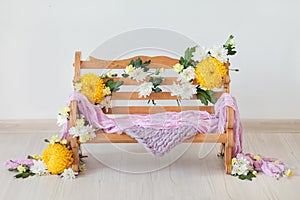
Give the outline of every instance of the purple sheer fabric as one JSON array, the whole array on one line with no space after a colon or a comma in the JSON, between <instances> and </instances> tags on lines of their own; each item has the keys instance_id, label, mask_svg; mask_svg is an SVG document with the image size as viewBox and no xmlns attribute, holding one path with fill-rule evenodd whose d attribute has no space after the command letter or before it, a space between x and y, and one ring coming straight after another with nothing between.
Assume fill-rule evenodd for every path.
<instances>
[{"instance_id":1,"label":"purple sheer fabric","mask_svg":"<svg viewBox=\"0 0 300 200\"><path fill-rule=\"evenodd\" d=\"M68 103L68 107L73 99L74 100L78 101L78 106L79 110L94 129L102 129L107 133L115 133L120 134L127 131L124 130L130 130L130 136L136 138L140 138L141 132L134 136L133 132L137 133L137 130L133 131L133 128L140 128L141 130L146 128L151 129L157 133L157 131L166 132L165 130L174 130L169 132L168 137L175 137L177 138L176 143L170 138L167 140L173 143L168 145L171 147L184 140L187 136L191 137L198 132L205 133L216 131L220 133L224 132L226 127L227 114L226 107L229 106L235 110L235 121L234 130L235 144L233 148L233 156L238 155L236 154L242 152L242 128L238 110L235 99L230 94L224 93L219 99L215 106L215 114L212 115L204 111L195 111L169 112L142 115L138 114L124 117L120 117L113 119L104 114L98 106L91 104L85 96L78 92L73 92L70 96ZM193 127L192 131L186 135L178 138L177 130L182 127ZM64 126L62 134L62 138L67 138L69 126L67 122ZM152 148L152 153L157 154L161 154L166 153L159 150L159 145L156 145L157 150ZM147 141L137 140L145 146L147 146ZM165 133L160 135L161 138L166 137ZM150 143L148 146L154 147ZM168 147L166 151L170 150Z\"/></svg>"},{"instance_id":2,"label":"purple sheer fabric","mask_svg":"<svg viewBox=\"0 0 300 200\"><path fill-rule=\"evenodd\" d=\"M104 114L98 106L91 104L85 96L78 92L73 92L70 96L67 105L69 106L71 101L74 100L78 101L78 107L80 112L86 119L93 128L97 130L102 129L107 133L115 133L120 134L124 132L134 138L153 154L160 156L171 150L175 146L184 140L193 136L198 132L205 133L222 133L226 130L227 114L227 105L235 110L234 133L234 145L232 155L234 157L245 157L250 163L254 170L260 171L270 176L275 177L284 174L285 170L289 169L287 165L282 162L272 158L263 158L259 161L255 160L253 155L248 153L246 154L242 153L242 136L243 130L236 101L230 94L225 93L220 97L215 105L215 114L209 114L208 112L200 111L167 112L154 114L138 115L130 115L125 117L111 118ZM69 123L66 123L63 128L61 138L68 138Z\"/></svg>"}]
</instances>

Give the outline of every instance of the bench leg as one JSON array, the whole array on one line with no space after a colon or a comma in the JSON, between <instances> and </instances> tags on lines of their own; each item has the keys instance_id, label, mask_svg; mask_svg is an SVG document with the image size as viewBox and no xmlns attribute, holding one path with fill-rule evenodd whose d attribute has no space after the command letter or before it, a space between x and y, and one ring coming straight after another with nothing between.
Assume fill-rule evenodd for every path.
<instances>
[{"instance_id":1,"label":"bench leg","mask_svg":"<svg viewBox=\"0 0 300 200\"><path fill-rule=\"evenodd\" d=\"M232 162L232 147L229 146L227 142L225 145L225 152L224 159L226 172L227 174L231 174Z\"/></svg>"},{"instance_id":2,"label":"bench leg","mask_svg":"<svg viewBox=\"0 0 300 200\"><path fill-rule=\"evenodd\" d=\"M69 136L69 139L73 154L73 163L71 167L74 172L79 172L79 164L80 160L79 155L79 148L78 139L71 136Z\"/></svg>"}]
</instances>

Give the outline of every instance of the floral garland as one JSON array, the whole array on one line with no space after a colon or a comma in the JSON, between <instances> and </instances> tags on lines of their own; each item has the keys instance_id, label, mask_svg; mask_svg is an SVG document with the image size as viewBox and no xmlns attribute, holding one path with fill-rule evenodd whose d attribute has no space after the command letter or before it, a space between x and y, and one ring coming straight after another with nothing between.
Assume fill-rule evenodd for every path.
<instances>
[{"instance_id":1,"label":"floral garland","mask_svg":"<svg viewBox=\"0 0 300 200\"><path fill-rule=\"evenodd\" d=\"M206 105L210 102L214 104L217 100L212 89L216 88L220 88L222 85L223 78L227 75L228 71L227 67L225 65L226 62L230 62L228 56L236 54L235 47L234 36L230 35L228 39L225 44L220 47L213 47L209 49L202 47L197 46L186 49L184 56L181 57L178 63L173 66L173 69L179 74L179 78L177 79L177 83L174 82L171 90L171 96L176 96L180 99L189 99L196 95L201 102ZM194 60L194 54L198 57Z\"/></svg>"},{"instance_id":2,"label":"floral garland","mask_svg":"<svg viewBox=\"0 0 300 200\"><path fill-rule=\"evenodd\" d=\"M154 71L156 72L151 72L148 66L151 62L151 60L148 60L144 62L140 59L142 58L137 58L136 60L132 60L129 64L125 69L124 73L121 75L125 78L129 77L130 78L137 81L137 82L144 81L139 87L138 90L139 94L138 97L140 98L144 97L145 98L151 94L153 92L155 93L162 92L162 90L159 86L162 82L166 80L165 78L160 76L165 71L164 68L159 68ZM149 100L148 103L151 101L155 106L156 104L154 100L153 100Z\"/></svg>"}]
</instances>

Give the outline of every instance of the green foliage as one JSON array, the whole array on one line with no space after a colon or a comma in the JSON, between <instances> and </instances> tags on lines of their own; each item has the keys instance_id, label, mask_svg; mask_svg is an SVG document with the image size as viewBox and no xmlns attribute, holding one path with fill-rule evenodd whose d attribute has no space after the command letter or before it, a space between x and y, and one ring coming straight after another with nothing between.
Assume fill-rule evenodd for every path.
<instances>
[{"instance_id":1,"label":"green foliage","mask_svg":"<svg viewBox=\"0 0 300 200\"><path fill-rule=\"evenodd\" d=\"M194 66L194 60L191 58L193 58L193 54L196 50L196 46L189 48L187 48L184 54L184 57L180 57L179 63L185 67L183 68L186 68L190 66Z\"/></svg>"},{"instance_id":2,"label":"green foliage","mask_svg":"<svg viewBox=\"0 0 300 200\"><path fill-rule=\"evenodd\" d=\"M256 177L253 173L254 172L250 171L246 174L248 175L239 175L238 178L242 180L247 180L252 181L252 179Z\"/></svg>"},{"instance_id":3,"label":"green foliage","mask_svg":"<svg viewBox=\"0 0 300 200\"><path fill-rule=\"evenodd\" d=\"M105 85L110 88L111 92L117 92L120 88L121 84L122 86L124 82L122 81L115 81L112 79L108 79L110 80L106 81Z\"/></svg>"},{"instance_id":4,"label":"green foliage","mask_svg":"<svg viewBox=\"0 0 300 200\"><path fill-rule=\"evenodd\" d=\"M34 176L36 174L29 171L25 171L27 172L20 173L15 175L14 177L17 178L24 178L22 179L27 178L30 176Z\"/></svg>"},{"instance_id":5,"label":"green foliage","mask_svg":"<svg viewBox=\"0 0 300 200\"><path fill-rule=\"evenodd\" d=\"M143 63L143 62L139 56L135 61L133 60L131 60L129 66L130 64L135 68L141 68L146 72L150 69L147 67L151 62L151 60L148 60Z\"/></svg>"},{"instance_id":6,"label":"green foliage","mask_svg":"<svg viewBox=\"0 0 300 200\"><path fill-rule=\"evenodd\" d=\"M223 46L226 50L227 48L228 53L227 51L227 55L234 55L238 52L235 50L234 38L233 34L232 36L231 34L228 39L224 45Z\"/></svg>"},{"instance_id":7,"label":"green foliage","mask_svg":"<svg viewBox=\"0 0 300 200\"><path fill-rule=\"evenodd\" d=\"M211 90L204 90L199 86L197 86L197 95L196 93L197 99L201 99L200 100L204 105L208 105L209 101L210 102L213 104L215 104L217 100L215 96L214 97L214 92Z\"/></svg>"}]
</instances>

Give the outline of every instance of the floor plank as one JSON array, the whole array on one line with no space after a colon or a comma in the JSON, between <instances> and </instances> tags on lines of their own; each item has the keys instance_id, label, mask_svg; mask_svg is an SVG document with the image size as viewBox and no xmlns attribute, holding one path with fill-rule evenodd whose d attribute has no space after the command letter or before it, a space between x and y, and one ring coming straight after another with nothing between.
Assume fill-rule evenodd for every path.
<instances>
[{"instance_id":1,"label":"floor plank","mask_svg":"<svg viewBox=\"0 0 300 200\"><path fill-rule=\"evenodd\" d=\"M242 181L224 173L223 161L216 156L220 145L212 144L180 144L168 154L160 158L156 158L146 153L144 149L138 144L89 144L83 145L83 153L89 156L86 160L87 169L77 179L64 181L57 176L31 177L25 180L20 180L13 178L14 173L9 172L2 168L0 175L0 199L53 199L57 200L64 199L124 199L137 200L146 199L223 199L299 199L297 188L300 184L299 170L300 150L300 131L297 123L292 123L276 125L283 128L280 130L268 125L259 129L259 125L253 125L253 130L249 125L254 122L248 122L243 139L244 152L258 153L270 157L277 157L294 167L294 176L278 180L261 174L252 181ZM47 144L42 141L56 133L52 122L46 121L39 124L39 121L19 123L15 121L8 123L0 123L0 135L1 139L0 152L0 163L4 163L8 159L20 159L34 153L41 153ZM270 122L259 122L263 124L273 124ZM286 132L283 127L289 127Z\"/></svg>"}]
</instances>

